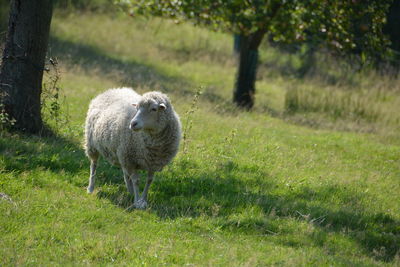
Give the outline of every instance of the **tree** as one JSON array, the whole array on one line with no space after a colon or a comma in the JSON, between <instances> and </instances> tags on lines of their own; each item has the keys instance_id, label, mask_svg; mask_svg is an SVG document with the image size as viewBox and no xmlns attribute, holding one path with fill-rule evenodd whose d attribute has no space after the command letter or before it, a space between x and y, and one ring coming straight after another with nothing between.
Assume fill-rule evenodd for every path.
<instances>
[{"instance_id":1,"label":"tree","mask_svg":"<svg viewBox=\"0 0 400 267\"><path fill-rule=\"evenodd\" d=\"M345 1L341 0L325 1L321 0L313 1L252 0L235 1L219 0L120 0L121 4L128 8L131 14L152 15L181 20L189 21L216 29L238 34L240 38L240 52L233 100L240 107L250 109L254 103L256 68L258 60L258 49L262 40L266 34L270 35L274 41L287 43L294 42L303 42L312 37L314 43L323 44L331 49L344 53L352 53L357 52L366 56L378 52L382 52L388 43L382 32L382 27L385 22L385 13L391 0L359 0ZM358 28L360 21L364 27L361 34Z\"/></svg>"},{"instance_id":2,"label":"tree","mask_svg":"<svg viewBox=\"0 0 400 267\"><path fill-rule=\"evenodd\" d=\"M5 46L2 58L2 64L0 70L0 89L1 103L7 116L16 120L13 128L29 133L37 134L43 130L43 124L41 116L41 108L40 99L44 66L46 52L52 15L52 0L11 0L8 29Z\"/></svg>"},{"instance_id":3,"label":"tree","mask_svg":"<svg viewBox=\"0 0 400 267\"><path fill-rule=\"evenodd\" d=\"M400 1L393 1L387 13L387 23L384 28L384 32L389 35L391 42L391 48L397 51L398 52L400 52L400 15L399 17L400 11Z\"/></svg>"}]
</instances>

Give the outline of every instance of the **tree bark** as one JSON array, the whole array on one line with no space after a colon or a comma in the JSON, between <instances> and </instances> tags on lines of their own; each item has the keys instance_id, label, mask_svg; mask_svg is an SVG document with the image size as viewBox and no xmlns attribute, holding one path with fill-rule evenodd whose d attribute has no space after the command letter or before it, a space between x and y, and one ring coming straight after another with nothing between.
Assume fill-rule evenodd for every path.
<instances>
[{"instance_id":1,"label":"tree bark","mask_svg":"<svg viewBox=\"0 0 400 267\"><path fill-rule=\"evenodd\" d=\"M0 71L0 86L1 100L3 107L9 118L15 119L16 121L13 127L18 130L29 133L37 134L43 130L43 124L41 116L41 106L40 99L44 66L52 14L52 0L11 0L10 12L7 36Z\"/></svg>"},{"instance_id":2,"label":"tree bark","mask_svg":"<svg viewBox=\"0 0 400 267\"><path fill-rule=\"evenodd\" d=\"M251 109L254 104L255 84L257 71L258 59L258 49L264 35L266 31L260 30L247 36L245 35L240 35L239 40L235 40L236 43L239 42L238 69L236 76L236 79L233 99L237 106L247 109ZM237 49L237 46L234 48Z\"/></svg>"}]
</instances>

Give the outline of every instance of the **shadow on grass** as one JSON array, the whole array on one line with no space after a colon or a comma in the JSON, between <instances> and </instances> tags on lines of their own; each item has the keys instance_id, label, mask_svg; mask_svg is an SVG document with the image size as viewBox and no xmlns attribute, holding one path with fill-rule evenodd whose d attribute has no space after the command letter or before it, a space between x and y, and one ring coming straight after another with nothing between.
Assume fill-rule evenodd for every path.
<instances>
[{"instance_id":1,"label":"shadow on grass","mask_svg":"<svg viewBox=\"0 0 400 267\"><path fill-rule=\"evenodd\" d=\"M85 157L81 147L61 137L56 136L50 137L26 136L22 134L7 134L7 136L0 137L0 151L3 158L2 164L5 171L11 171L19 173L39 168L58 172L64 171L72 174L76 174L82 169L84 157Z\"/></svg>"},{"instance_id":2,"label":"shadow on grass","mask_svg":"<svg viewBox=\"0 0 400 267\"><path fill-rule=\"evenodd\" d=\"M18 173L19 174L28 171L37 170L50 171L56 173L60 173L59 177L67 180L76 186L82 187L87 186L87 182L89 175L89 161L85 155L82 147L75 143L69 140L59 136L45 137L31 136L27 136L23 134L6 134L0 137L0 143L1 171ZM114 183L120 183L122 180L119 169L103 161L101 165L98 169L100 174L98 178L99 184L103 184L114 176ZM77 180L71 180L71 175L75 176L84 173L84 176Z\"/></svg>"},{"instance_id":3,"label":"shadow on grass","mask_svg":"<svg viewBox=\"0 0 400 267\"><path fill-rule=\"evenodd\" d=\"M364 249L365 254L378 260L389 262L393 260L400 248L400 223L390 216L384 213L371 214L364 208L360 206L360 201L363 197L350 188L344 188L337 186L331 186L314 189L303 187L294 191L286 190L284 194L273 194L275 188L281 186L273 183L274 178L265 173L260 181L259 172L253 174L251 170L235 165L232 169L229 165L213 171L206 170L192 175L185 175L201 168L188 162L178 161L173 169L169 169L159 174L150 191L150 205L149 212L153 212L162 219L193 218L203 216L209 218L215 228L257 235L277 235L296 230L292 227L285 225L284 221L290 220L301 221L311 224L317 229L318 234L310 234L304 238L319 246L323 246L328 237L329 233L338 233L359 243ZM120 186L101 189L96 196L108 199L116 205L124 209L132 204L133 198L127 192L125 186ZM338 203L329 205L333 198L339 198L340 203L349 203L348 206L338 207ZM289 241L283 244L294 247L303 245L302 241ZM244 175L251 178L244 181L239 176ZM110 179L107 184L114 182Z\"/></svg>"},{"instance_id":4,"label":"shadow on grass","mask_svg":"<svg viewBox=\"0 0 400 267\"><path fill-rule=\"evenodd\" d=\"M50 42L50 54L59 58L60 61L70 66L77 66L89 73L95 71L99 71L102 75L109 76L117 81L124 86L129 86L135 88L141 88L146 87L152 90L160 90L166 93L173 93L184 96L193 96L199 85L195 85L186 80L182 77L176 77L168 75L150 65L139 63L131 59L127 60L123 60L106 54L96 47L60 39L51 35ZM232 105L231 103L219 95L213 92L211 87L203 93L202 97L211 103L220 104L222 103Z\"/></svg>"}]
</instances>

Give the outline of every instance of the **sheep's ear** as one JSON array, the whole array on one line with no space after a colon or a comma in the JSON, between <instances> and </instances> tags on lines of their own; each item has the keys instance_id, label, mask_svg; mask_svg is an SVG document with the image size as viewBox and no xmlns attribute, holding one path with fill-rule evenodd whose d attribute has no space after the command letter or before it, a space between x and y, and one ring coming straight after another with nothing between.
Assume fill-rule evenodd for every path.
<instances>
[{"instance_id":1,"label":"sheep's ear","mask_svg":"<svg viewBox=\"0 0 400 267\"><path fill-rule=\"evenodd\" d=\"M165 110L166 109L166 105L164 103L160 103L159 106L160 111L161 110Z\"/></svg>"}]
</instances>

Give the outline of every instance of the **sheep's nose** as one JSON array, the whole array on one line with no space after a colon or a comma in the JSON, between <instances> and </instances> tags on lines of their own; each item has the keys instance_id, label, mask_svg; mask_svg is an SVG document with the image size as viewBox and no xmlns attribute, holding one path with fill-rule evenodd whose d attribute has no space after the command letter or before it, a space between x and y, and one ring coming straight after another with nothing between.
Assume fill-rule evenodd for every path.
<instances>
[{"instance_id":1,"label":"sheep's nose","mask_svg":"<svg viewBox=\"0 0 400 267\"><path fill-rule=\"evenodd\" d=\"M142 124L138 121L136 121L132 120L129 127L132 130L137 131L141 130L142 126Z\"/></svg>"},{"instance_id":2,"label":"sheep's nose","mask_svg":"<svg viewBox=\"0 0 400 267\"><path fill-rule=\"evenodd\" d=\"M129 129L134 130L135 130L136 125L137 127L138 122L132 121L129 126Z\"/></svg>"}]
</instances>

